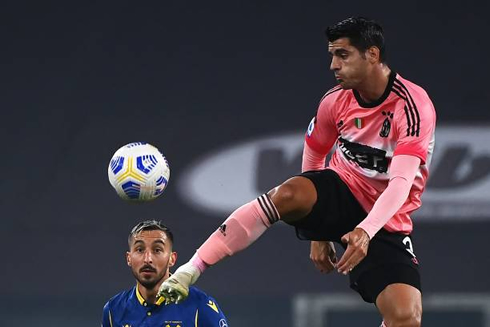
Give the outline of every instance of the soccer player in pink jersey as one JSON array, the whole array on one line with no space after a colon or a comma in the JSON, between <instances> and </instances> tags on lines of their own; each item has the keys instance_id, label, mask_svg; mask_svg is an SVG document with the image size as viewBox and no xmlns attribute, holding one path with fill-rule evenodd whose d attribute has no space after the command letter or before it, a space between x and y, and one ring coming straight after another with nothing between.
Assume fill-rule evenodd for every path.
<instances>
[{"instance_id":1,"label":"soccer player in pink jersey","mask_svg":"<svg viewBox=\"0 0 490 327\"><path fill-rule=\"evenodd\" d=\"M168 302L182 301L187 296L189 285L193 284L206 268L246 248L266 231L271 225L280 220L295 227L298 238L311 241L311 258L318 269L326 273L335 269L340 273L349 274L351 287L359 293L365 301L375 303L382 317L384 326L420 326L422 310L420 275L411 237L412 226L411 213L422 205L420 198L425 186L434 145L435 111L431 100L422 88L403 78L386 65L383 32L381 26L375 22L356 16L340 22L326 29L332 70L339 84L324 95L305 135L302 169L303 173L290 179L233 212L224 222L200 247L190 261L182 266L162 285L160 292L165 295ZM346 250L338 261L332 241L341 244ZM326 155L333 149L332 156L325 169Z\"/></svg>"}]
</instances>

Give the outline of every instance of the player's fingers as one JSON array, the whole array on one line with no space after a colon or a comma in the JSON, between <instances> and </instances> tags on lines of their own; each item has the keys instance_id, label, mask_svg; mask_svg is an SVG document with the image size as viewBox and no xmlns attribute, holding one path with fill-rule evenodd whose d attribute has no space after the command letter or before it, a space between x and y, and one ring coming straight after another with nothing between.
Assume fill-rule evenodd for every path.
<instances>
[{"instance_id":1,"label":"player's fingers","mask_svg":"<svg viewBox=\"0 0 490 327\"><path fill-rule=\"evenodd\" d=\"M363 256L361 247L357 245L349 245L340 260L337 264L337 268L340 273L346 274L355 267L355 265L359 262L361 257Z\"/></svg>"},{"instance_id":2,"label":"player's fingers","mask_svg":"<svg viewBox=\"0 0 490 327\"><path fill-rule=\"evenodd\" d=\"M346 244L350 243L349 242L349 238L350 240L349 236L350 232L342 236L341 241Z\"/></svg>"},{"instance_id":3,"label":"player's fingers","mask_svg":"<svg viewBox=\"0 0 490 327\"><path fill-rule=\"evenodd\" d=\"M325 273L326 268L324 264L320 261L314 261L314 265L316 269L323 273L324 271Z\"/></svg>"},{"instance_id":4,"label":"player's fingers","mask_svg":"<svg viewBox=\"0 0 490 327\"><path fill-rule=\"evenodd\" d=\"M316 255L310 254L310 259L314 264L316 266L322 266L324 262L326 259L326 255L322 253L318 254L314 254Z\"/></svg>"},{"instance_id":5,"label":"player's fingers","mask_svg":"<svg viewBox=\"0 0 490 327\"><path fill-rule=\"evenodd\" d=\"M349 262L354 251L354 249L349 245L347 248L347 249L342 256L340 260L337 264L337 268L340 273L342 273L345 269L347 267L347 263Z\"/></svg>"},{"instance_id":6,"label":"player's fingers","mask_svg":"<svg viewBox=\"0 0 490 327\"><path fill-rule=\"evenodd\" d=\"M330 272L336 268L336 265L332 262L333 261L329 258L325 265L326 269L325 267L327 273Z\"/></svg>"},{"instance_id":7,"label":"player's fingers","mask_svg":"<svg viewBox=\"0 0 490 327\"><path fill-rule=\"evenodd\" d=\"M338 272L343 274L345 275L351 271L355 266L354 264L355 260L353 257L352 257L347 260L346 261L342 266L338 266Z\"/></svg>"},{"instance_id":8,"label":"player's fingers","mask_svg":"<svg viewBox=\"0 0 490 327\"><path fill-rule=\"evenodd\" d=\"M317 266L321 272L326 273L328 273L332 271L335 267L334 263L331 261L329 257L328 257Z\"/></svg>"},{"instance_id":9,"label":"player's fingers","mask_svg":"<svg viewBox=\"0 0 490 327\"><path fill-rule=\"evenodd\" d=\"M342 266L337 268L339 273L346 275L347 273L353 269L353 267L349 260Z\"/></svg>"},{"instance_id":10,"label":"player's fingers","mask_svg":"<svg viewBox=\"0 0 490 327\"><path fill-rule=\"evenodd\" d=\"M349 243L345 251L337 264L337 266L343 266L347 260L351 257L354 252L356 248L354 245ZM352 242L352 238L350 241Z\"/></svg>"},{"instance_id":11,"label":"player's fingers","mask_svg":"<svg viewBox=\"0 0 490 327\"><path fill-rule=\"evenodd\" d=\"M360 262L365 256L364 252L360 248L356 248L352 253L350 256L342 266L338 266L339 272L344 274L345 275L354 269Z\"/></svg>"},{"instance_id":12,"label":"player's fingers","mask_svg":"<svg viewBox=\"0 0 490 327\"><path fill-rule=\"evenodd\" d=\"M333 247L331 251L328 255L330 262L335 266L337 264L338 260L335 249Z\"/></svg>"}]
</instances>

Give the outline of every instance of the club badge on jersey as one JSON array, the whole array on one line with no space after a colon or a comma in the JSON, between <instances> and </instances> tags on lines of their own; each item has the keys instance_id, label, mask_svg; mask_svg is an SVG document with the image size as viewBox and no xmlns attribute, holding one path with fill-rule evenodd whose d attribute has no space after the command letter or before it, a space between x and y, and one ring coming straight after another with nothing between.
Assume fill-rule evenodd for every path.
<instances>
[{"instance_id":1,"label":"club badge on jersey","mask_svg":"<svg viewBox=\"0 0 490 327\"><path fill-rule=\"evenodd\" d=\"M389 120L393 119L393 112L392 114L389 110L388 112L382 111L382 115L386 117L383 123L382 127L380 131L379 136L384 138L388 137L389 134L391 129L391 121Z\"/></svg>"}]
</instances>

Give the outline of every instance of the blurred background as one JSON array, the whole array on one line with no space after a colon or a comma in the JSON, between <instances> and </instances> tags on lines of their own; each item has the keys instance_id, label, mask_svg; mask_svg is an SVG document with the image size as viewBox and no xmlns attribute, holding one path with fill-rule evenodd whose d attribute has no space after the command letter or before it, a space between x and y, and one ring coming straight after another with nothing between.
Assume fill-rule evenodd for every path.
<instances>
[{"instance_id":1,"label":"blurred background","mask_svg":"<svg viewBox=\"0 0 490 327\"><path fill-rule=\"evenodd\" d=\"M414 247L422 267L426 326L490 326L490 261L487 249L490 226L490 99L487 76L490 71L488 1L468 1L443 5L419 1L399 2L385 1L228 1L87 1L19 1L1 5L0 137L4 145L1 163L1 259L0 326L99 326L103 304L113 295L134 285L134 280L125 262L126 238L131 228L142 219L161 219L173 229L180 263L185 263L204 240L237 207L300 171L302 137L323 93L334 85L323 29L353 14L377 19L385 29L389 67L426 89L438 110L436 149L423 207L415 216ZM309 261L309 243L297 240L293 229L278 223L250 248L206 271L197 285L216 298L233 326L379 326L380 320L373 306L362 302L348 287L348 279L338 274L321 275ZM120 146L133 141L146 141L160 148L172 166L169 187L154 203L134 204L121 201L107 181L107 166L112 155Z\"/></svg>"}]
</instances>

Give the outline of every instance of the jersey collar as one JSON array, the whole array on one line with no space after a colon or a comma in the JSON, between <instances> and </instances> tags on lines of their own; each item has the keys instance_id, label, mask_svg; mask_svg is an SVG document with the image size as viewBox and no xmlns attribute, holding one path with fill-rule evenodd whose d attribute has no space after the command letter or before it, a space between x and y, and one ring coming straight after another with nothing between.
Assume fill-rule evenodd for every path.
<instances>
[{"instance_id":1,"label":"jersey collar","mask_svg":"<svg viewBox=\"0 0 490 327\"><path fill-rule=\"evenodd\" d=\"M145 307L149 305L140 293L138 289L138 287L136 284L135 288L135 292L138 302ZM165 299L163 296L159 296L156 302L155 301L155 305L161 305L163 302L164 304Z\"/></svg>"},{"instance_id":2,"label":"jersey collar","mask_svg":"<svg viewBox=\"0 0 490 327\"><path fill-rule=\"evenodd\" d=\"M364 108L372 108L377 106L384 102L387 98L392 90L393 84L397 74L393 69L390 73L388 83L386 87L384 92L380 98L372 102L365 102L360 95L357 90L353 90L354 95L359 105Z\"/></svg>"}]
</instances>

